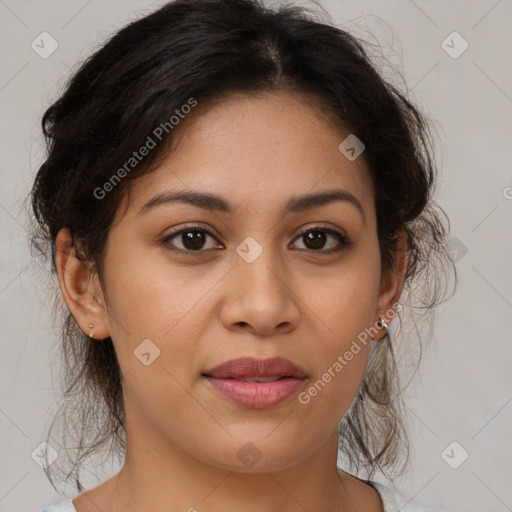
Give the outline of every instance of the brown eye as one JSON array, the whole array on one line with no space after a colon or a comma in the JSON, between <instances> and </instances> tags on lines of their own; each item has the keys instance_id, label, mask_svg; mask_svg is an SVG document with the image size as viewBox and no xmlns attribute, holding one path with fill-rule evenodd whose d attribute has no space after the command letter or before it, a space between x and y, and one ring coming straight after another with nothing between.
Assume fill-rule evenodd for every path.
<instances>
[{"instance_id":1,"label":"brown eye","mask_svg":"<svg viewBox=\"0 0 512 512\"><path fill-rule=\"evenodd\" d=\"M324 232L318 231L310 231L302 236L306 246L311 249L317 250L323 248L325 244L328 237Z\"/></svg>"},{"instance_id":2,"label":"brown eye","mask_svg":"<svg viewBox=\"0 0 512 512\"><path fill-rule=\"evenodd\" d=\"M319 252L323 254L341 251L342 249L351 245L351 243L346 236L336 231L329 228L323 228L317 227L315 228L309 228L305 230L298 236L296 240L302 240L306 250ZM329 240L329 238L338 240L338 247L335 243L334 248L323 249Z\"/></svg>"},{"instance_id":3,"label":"brown eye","mask_svg":"<svg viewBox=\"0 0 512 512\"><path fill-rule=\"evenodd\" d=\"M211 247L204 248L208 237L216 239L209 231L201 227L189 227L173 233L167 237L161 242L173 250L187 252L202 252L203 249L205 250L217 247L214 243ZM181 242L181 247L176 243Z\"/></svg>"},{"instance_id":4,"label":"brown eye","mask_svg":"<svg viewBox=\"0 0 512 512\"><path fill-rule=\"evenodd\" d=\"M206 238L203 232L196 230L181 232L181 240L186 250L200 250L204 246Z\"/></svg>"}]
</instances>

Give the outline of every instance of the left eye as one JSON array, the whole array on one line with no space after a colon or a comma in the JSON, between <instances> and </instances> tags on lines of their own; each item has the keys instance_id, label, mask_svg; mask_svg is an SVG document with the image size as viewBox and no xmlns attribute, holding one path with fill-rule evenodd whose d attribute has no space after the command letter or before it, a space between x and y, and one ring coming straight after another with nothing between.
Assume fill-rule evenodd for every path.
<instances>
[{"instance_id":1,"label":"left eye","mask_svg":"<svg viewBox=\"0 0 512 512\"><path fill-rule=\"evenodd\" d=\"M346 246L350 245L348 238L344 235L334 230L327 228L309 228L302 232L297 238L297 240L304 240L309 247L305 248L315 251L319 251L323 253L330 253L340 251ZM322 250L329 236L337 239L340 246L326 250Z\"/></svg>"}]
</instances>

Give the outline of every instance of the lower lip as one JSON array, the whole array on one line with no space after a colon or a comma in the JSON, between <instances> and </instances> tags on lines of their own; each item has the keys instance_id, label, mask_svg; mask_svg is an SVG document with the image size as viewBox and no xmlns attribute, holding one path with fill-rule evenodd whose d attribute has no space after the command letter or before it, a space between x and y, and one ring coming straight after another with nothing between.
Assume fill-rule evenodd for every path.
<instances>
[{"instance_id":1,"label":"lower lip","mask_svg":"<svg viewBox=\"0 0 512 512\"><path fill-rule=\"evenodd\" d=\"M227 378L222 379L208 376L202 376L207 380L209 384L223 395L238 404L251 409L265 409L277 406L285 401L297 392L305 382L305 379L291 378L286 378L271 382L250 382Z\"/></svg>"}]
</instances>

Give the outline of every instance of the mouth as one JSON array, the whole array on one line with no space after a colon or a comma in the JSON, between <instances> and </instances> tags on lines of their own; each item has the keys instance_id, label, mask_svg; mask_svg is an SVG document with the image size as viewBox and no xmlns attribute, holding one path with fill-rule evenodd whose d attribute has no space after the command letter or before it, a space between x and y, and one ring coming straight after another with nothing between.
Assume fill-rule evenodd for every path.
<instances>
[{"instance_id":1,"label":"mouth","mask_svg":"<svg viewBox=\"0 0 512 512\"><path fill-rule=\"evenodd\" d=\"M308 378L304 371L297 365L284 358L257 359L249 357L229 361L203 373L202 376L211 388L218 392L224 397L237 404L250 409L265 409L274 407L286 401L298 392Z\"/></svg>"}]
</instances>

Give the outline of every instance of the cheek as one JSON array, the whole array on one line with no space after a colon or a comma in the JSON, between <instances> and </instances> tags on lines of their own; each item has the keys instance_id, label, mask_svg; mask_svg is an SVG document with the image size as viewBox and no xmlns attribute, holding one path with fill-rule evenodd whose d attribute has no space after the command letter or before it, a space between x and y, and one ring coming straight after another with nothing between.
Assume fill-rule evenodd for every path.
<instances>
[{"instance_id":1,"label":"cheek","mask_svg":"<svg viewBox=\"0 0 512 512\"><path fill-rule=\"evenodd\" d=\"M331 351L343 352L346 346L362 332L376 321L375 314L378 300L380 269L378 259L371 256L371 251L359 251L354 253L337 268L332 270L328 276L317 275L309 278L301 278L301 297L307 307L306 311L317 331L317 336L320 331L325 342L320 345Z\"/></svg>"},{"instance_id":2,"label":"cheek","mask_svg":"<svg viewBox=\"0 0 512 512\"><path fill-rule=\"evenodd\" d=\"M330 334L318 340L315 336L315 344L310 344L310 360L314 362L313 367L318 370L310 376L310 380L304 390L298 397L298 402L305 407L305 413L308 418L319 418L311 423L311 435L315 434L312 430L319 429L328 432L340 422L353 401L362 383L367 365L371 341L369 336L361 336L367 326L365 321L368 317L368 305L351 301L349 310L337 314L332 310Z\"/></svg>"},{"instance_id":3,"label":"cheek","mask_svg":"<svg viewBox=\"0 0 512 512\"><path fill-rule=\"evenodd\" d=\"M172 265L164 258L152 258L142 254L133 253L129 256L123 256L123 251L113 250L104 265L109 302L109 322L118 360L123 373L143 369L148 378L144 377L136 386L143 395L155 389L166 389L169 397L176 401L173 377L180 383L187 384L198 376L192 372L197 368L198 343L204 336L204 330L213 317L208 292L218 284L227 269L208 270L204 268ZM155 361L146 367L143 362ZM137 378L135 374L131 374L132 378Z\"/></svg>"},{"instance_id":4,"label":"cheek","mask_svg":"<svg viewBox=\"0 0 512 512\"><path fill-rule=\"evenodd\" d=\"M323 287L314 287L309 284L306 303L314 326L314 331L310 333L311 341L303 340L305 346L310 347L310 358L312 366L319 369L313 377L302 402L314 408L333 408L339 412L339 420L349 407L361 384L366 369L371 341L368 329L376 322L375 313L377 305L380 268L377 259L358 255Z\"/></svg>"},{"instance_id":5,"label":"cheek","mask_svg":"<svg viewBox=\"0 0 512 512\"><path fill-rule=\"evenodd\" d=\"M109 300L109 309L113 331L124 338L128 332L131 337L143 339L147 337L157 339L161 342L172 334L174 328L201 299L207 288L215 283L212 276L201 279L198 272L192 274L193 270L169 264L156 250L134 252L124 256L119 249L123 243L113 243L109 258L105 264L105 270Z\"/></svg>"}]
</instances>

